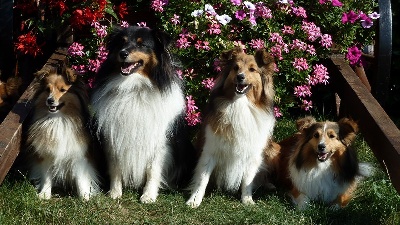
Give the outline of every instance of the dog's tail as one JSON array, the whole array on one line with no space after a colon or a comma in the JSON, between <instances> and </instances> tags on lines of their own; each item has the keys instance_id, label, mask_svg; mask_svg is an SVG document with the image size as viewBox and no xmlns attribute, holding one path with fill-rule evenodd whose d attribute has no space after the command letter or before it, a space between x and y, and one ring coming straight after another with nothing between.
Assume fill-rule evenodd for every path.
<instances>
[{"instance_id":1,"label":"dog's tail","mask_svg":"<svg viewBox=\"0 0 400 225\"><path fill-rule=\"evenodd\" d=\"M362 163L359 163L359 170L358 175L359 179L360 179L372 176L374 173L375 168L369 163L364 162L360 162Z\"/></svg>"}]
</instances>

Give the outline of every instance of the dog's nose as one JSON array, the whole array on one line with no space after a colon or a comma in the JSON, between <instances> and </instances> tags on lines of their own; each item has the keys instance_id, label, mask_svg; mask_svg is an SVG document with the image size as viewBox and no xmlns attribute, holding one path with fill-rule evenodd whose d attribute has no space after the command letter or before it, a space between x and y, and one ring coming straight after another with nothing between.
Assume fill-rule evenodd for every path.
<instances>
[{"instance_id":1,"label":"dog's nose","mask_svg":"<svg viewBox=\"0 0 400 225\"><path fill-rule=\"evenodd\" d=\"M52 98L48 98L47 100L47 104L50 105L54 104L55 100Z\"/></svg>"},{"instance_id":2,"label":"dog's nose","mask_svg":"<svg viewBox=\"0 0 400 225\"><path fill-rule=\"evenodd\" d=\"M240 73L236 75L238 76L236 78L238 83L242 83L245 79L245 74L244 73Z\"/></svg>"},{"instance_id":3,"label":"dog's nose","mask_svg":"<svg viewBox=\"0 0 400 225\"><path fill-rule=\"evenodd\" d=\"M322 152L325 151L326 147L326 145L322 143L320 144L318 144L318 150Z\"/></svg>"},{"instance_id":4,"label":"dog's nose","mask_svg":"<svg viewBox=\"0 0 400 225\"><path fill-rule=\"evenodd\" d=\"M121 50L119 54L121 55L119 56L123 59L126 59L128 57L129 53L127 50Z\"/></svg>"}]
</instances>

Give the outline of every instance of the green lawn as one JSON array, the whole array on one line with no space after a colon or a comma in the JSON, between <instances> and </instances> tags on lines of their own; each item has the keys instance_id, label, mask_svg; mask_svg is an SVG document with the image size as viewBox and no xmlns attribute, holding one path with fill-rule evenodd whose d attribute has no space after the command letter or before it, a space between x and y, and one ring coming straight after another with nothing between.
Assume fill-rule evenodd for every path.
<instances>
[{"instance_id":1,"label":"green lawn","mask_svg":"<svg viewBox=\"0 0 400 225\"><path fill-rule=\"evenodd\" d=\"M188 192L162 190L155 204L143 204L139 202L140 191L130 190L125 190L122 198L118 200L113 200L104 194L95 197L86 203L74 196L55 195L51 200L46 201L37 199L34 187L17 171L12 171L0 186L0 224L117 224L263 224L396 224L400 224L400 197L392 186L388 177L380 167L368 146L359 134L355 145L358 149L361 161L369 161L378 168L374 176L363 181L360 186L353 201L344 209L333 211L318 203L314 203L305 211L301 212L294 209L290 202L282 191L274 191L256 190L255 195L256 206L245 206L241 204L238 196L220 191L208 192L200 207L196 209L192 209L186 206L185 202L188 198ZM278 121L275 131L275 138L279 140L293 133L294 121L290 120Z\"/></svg>"}]
</instances>

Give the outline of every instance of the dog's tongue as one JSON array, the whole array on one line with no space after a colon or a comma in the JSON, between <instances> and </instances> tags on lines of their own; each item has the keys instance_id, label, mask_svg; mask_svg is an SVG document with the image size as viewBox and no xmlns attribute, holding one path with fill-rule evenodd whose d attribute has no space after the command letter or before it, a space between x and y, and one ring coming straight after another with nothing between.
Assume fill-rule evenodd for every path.
<instances>
[{"instance_id":1,"label":"dog's tongue","mask_svg":"<svg viewBox=\"0 0 400 225\"><path fill-rule=\"evenodd\" d=\"M121 72L124 74L130 74L133 69L134 69L137 63L132 63L134 64L128 63L124 63L121 67Z\"/></svg>"},{"instance_id":2,"label":"dog's tongue","mask_svg":"<svg viewBox=\"0 0 400 225\"><path fill-rule=\"evenodd\" d=\"M236 87L236 92L241 93L243 93L245 89L246 89L248 85L241 84L237 84Z\"/></svg>"},{"instance_id":3,"label":"dog's tongue","mask_svg":"<svg viewBox=\"0 0 400 225\"><path fill-rule=\"evenodd\" d=\"M326 160L329 154L330 153L319 153L317 157L319 161L323 161L322 162Z\"/></svg>"}]
</instances>

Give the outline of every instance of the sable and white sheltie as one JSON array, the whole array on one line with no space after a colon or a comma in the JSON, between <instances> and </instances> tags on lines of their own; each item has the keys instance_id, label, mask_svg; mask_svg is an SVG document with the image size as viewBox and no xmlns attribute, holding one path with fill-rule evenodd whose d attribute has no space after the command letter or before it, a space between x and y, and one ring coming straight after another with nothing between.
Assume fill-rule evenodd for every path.
<instances>
[{"instance_id":1,"label":"sable and white sheltie","mask_svg":"<svg viewBox=\"0 0 400 225\"><path fill-rule=\"evenodd\" d=\"M201 133L199 137L201 153L190 188L191 196L186 204L194 208L200 205L210 178L214 178L217 186L229 191L235 192L241 189L241 201L245 204L254 204L252 197L253 180L258 172L264 167L263 158L263 151L269 148L272 137L275 120L273 112L273 101L274 95L273 82L274 62L272 57L264 50L258 50L254 56L244 53L241 48L237 47L229 51L224 52L221 56L222 70L212 91L209 102L209 107L205 117Z\"/></svg>"},{"instance_id":2,"label":"sable and white sheltie","mask_svg":"<svg viewBox=\"0 0 400 225\"><path fill-rule=\"evenodd\" d=\"M358 131L358 126L356 122L348 118L343 118L336 122L326 121L322 122L318 122L312 117L308 116L297 121L298 132L283 141L279 142L281 164L280 165L279 174L280 183L290 190L290 196L297 208L304 210L310 201L317 200L330 205L333 209L345 207L350 201L358 183L363 177L370 176L373 171L372 166L367 163L359 163L356 151L351 146L355 138Z\"/></svg>"},{"instance_id":3,"label":"sable and white sheltie","mask_svg":"<svg viewBox=\"0 0 400 225\"><path fill-rule=\"evenodd\" d=\"M61 70L51 66L47 66L35 74L37 81L37 90L33 107L32 121L29 125L27 133L27 145L32 151L34 156L33 165L31 172L31 178L38 182L38 196L42 199L47 199L51 198L52 188L53 184L59 183L69 187L75 187L78 195L83 199L87 200L99 191L99 186L98 179L93 160L90 157L91 138L88 127L89 114L87 109L89 100L84 85L76 74L70 68L64 67Z\"/></svg>"},{"instance_id":4,"label":"sable and white sheltie","mask_svg":"<svg viewBox=\"0 0 400 225\"><path fill-rule=\"evenodd\" d=\"M191 164L195 164L194 159L188 155L195 153L189 138L184 138L185 132L182 127L185 104L181 81L176 72L176 65L168 50L171 39L165 32L143 27L131 26L127 28L115 27L108 37L107 43L108 57L99 70L91 100L93 108L95 129L105 150L109 166L110 184L110 196L115 199L121 197L123 186L138 188L144 187L140 200L143 203L155 202L159 189L164 184L170 187L180 182L184 174L190 174Z\"/></svg>"}]
</instances>

